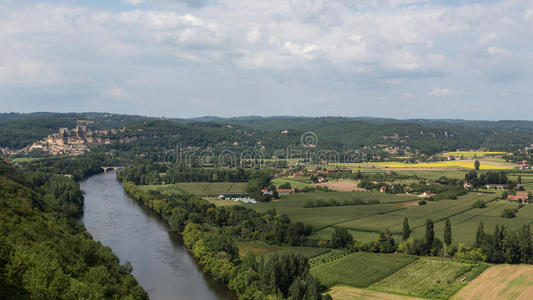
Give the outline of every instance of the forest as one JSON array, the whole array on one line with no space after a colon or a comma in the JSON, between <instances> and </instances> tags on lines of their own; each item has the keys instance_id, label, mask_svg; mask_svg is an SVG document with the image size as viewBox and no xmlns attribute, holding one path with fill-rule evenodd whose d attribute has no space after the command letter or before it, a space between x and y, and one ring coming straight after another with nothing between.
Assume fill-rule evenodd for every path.
<instances>
[{"instance_id":1,"label":"forest","mask_svg":"<svg viewBox=\"0 0 533 300\"><path fill-rule=\"evenodd\" d=\"M28 171L24 172L11 166L0 160L0 298L7 299L148 299L147 294L131 274L132 270L129 263L119 265L119 260L108 247L94 241L86 230L74 217L80 214L83 204L83 196L76 181L64 176L39 173Z\"/></svg>"}]
</instances>

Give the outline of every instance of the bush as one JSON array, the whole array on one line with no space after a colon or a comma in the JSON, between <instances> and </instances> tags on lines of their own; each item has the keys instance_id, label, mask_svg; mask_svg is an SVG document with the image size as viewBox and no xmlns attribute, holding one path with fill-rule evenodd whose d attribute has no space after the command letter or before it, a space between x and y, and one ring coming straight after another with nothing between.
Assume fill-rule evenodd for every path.
<instances>
[{"instance_id":1,"label":"bush","mask_svg":"<svg viewBox=\"0 0 533 300\"><path fill-rule=\"evenodd\" d=\"M472 204L472 208L485 208L487 207L486 203L482 200L477 200L476 202Z\"/></svg>"},{"instance_id":2,"label":"bush","mask_svg":"<svg viewBox=\"0 0 533 300\"><path fill-rule=\"evenodd\" d=\"M420 206L425 205L427 204L426 200L421 200L419 201L418 202L419 207Z\"/></svg>"},{"instance_id":3,"label":"bush","mask_svg":"<svg viewBox=\"0 0 533 300\"><path fill-rule=\"evenodd\" d=\"M515 216L515 214L517 210L515 209L506 209L502 211L501 216L503 218L514 218Z\"/></svg>"}]
</instances>

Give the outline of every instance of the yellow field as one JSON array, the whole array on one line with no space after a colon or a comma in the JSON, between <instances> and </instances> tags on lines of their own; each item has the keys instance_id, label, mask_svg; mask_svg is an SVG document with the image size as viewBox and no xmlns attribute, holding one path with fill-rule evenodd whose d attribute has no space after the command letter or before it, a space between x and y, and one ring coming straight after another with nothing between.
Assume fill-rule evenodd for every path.
<instances>
[{"instance_id":1,"label":"yellow field","mask_svg":"<svg viewBox=\"0 0 533 300\"><path fill-rule=\"evenodd\" d=\"M451 298L457 300L462 299L466 300L483 299L533 299L533 266L529 265L495 265L486 270L478 277L471 282Z\"/></svg>"},{"instance_id":2,"label":"yellow field","mask_svg":"<svg viewBox=\"0 0 533 300\"><path fill-rule=\"evenodd\" d=\"M449 156L454 156L459 157L463 156L464 157L468 157L492 155L503 155L507 153L503 152L492 152L486 151L488 152L480 151L458 151L454 152L449 152L443 153L440 155Z\"/></svg>"}]
</instances>

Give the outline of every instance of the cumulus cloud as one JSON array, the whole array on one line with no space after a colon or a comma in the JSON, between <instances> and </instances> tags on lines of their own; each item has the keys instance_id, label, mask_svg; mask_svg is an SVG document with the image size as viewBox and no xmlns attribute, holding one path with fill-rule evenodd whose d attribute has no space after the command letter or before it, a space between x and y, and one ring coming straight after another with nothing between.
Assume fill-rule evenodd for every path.
<instances>
[{"instance_id":1,"label":"cumulus cloud","mask_svg":"<svg viewBox=\"0 0 533 300\"><path fill-rule=\"evenodd\" d=\"M427 86L450 85L463 90L462 83L469 80L475 86L491 85L493 81L515 81L531 76L533 57L533 42L522 38L533 34L533 2L512 0L483 2L475 4L427 0L366 0L358 1L336 0L274 0L266 2L237 0L199 1L194 5L192 0L170 1L122 0L123 5L103 3L100 7L80 5L76 2L54 2L26 3L0 0L0 88L27 81L28 86L36 82L53 83L74 81L93 86L92 91L98 91L109 82L124 82L134 74L140 80L167 83L154 91L147 88L138 92L167 99L181 93L195 94L189 98L205 99L219 96L221 92L238 93L239 86L228 88L228 84L246 79L248 86L256 87L253 93L242 96L248 99L269 84L269 93L274 85L287 92L285 100L301 94L299 88L320 87L325 91L321 98L332 98L332 94L352 100L356 93L362 99L376 99L389 91L392 98L399 98L404 88L420 95L427 93ZM460 96L447 89L436 88L428 92L434 96ZM106 96L123 95L124 90L106 89ZM190 74L199 71L198 82L192 81ZM224 81L220 88L211 83ZM205 89L205 81L213 90Z\"/></svg>"},{"instance_id":2,"label":"cumulus cloud","mask_svg":"<svg viewBox=\"0 0 533 300\"><path fill-rule=\"evenodd\" d=\"M429 95L433 96L444 97L450 96L454 94L455 93L451 90L446 88L435 88L429 91Z\"/></svg>"}]
</instances>

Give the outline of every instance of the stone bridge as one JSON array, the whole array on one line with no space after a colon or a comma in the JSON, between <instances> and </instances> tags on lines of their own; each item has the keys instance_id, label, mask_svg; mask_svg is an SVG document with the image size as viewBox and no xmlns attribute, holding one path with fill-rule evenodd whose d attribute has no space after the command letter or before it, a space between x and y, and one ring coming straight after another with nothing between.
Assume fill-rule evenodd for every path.
<instances>
[{"instance_id":1,"label":"stone bridge","mask_svg":"<svg viewBox=\"0 0 533 300\"><path fill-rule=\"evenodd\" d=\"M124 168L123 166L103 166L100 168L104 170L104 173L107 173L108 170L117 171Z\"/></svg>"}]
</instances>

